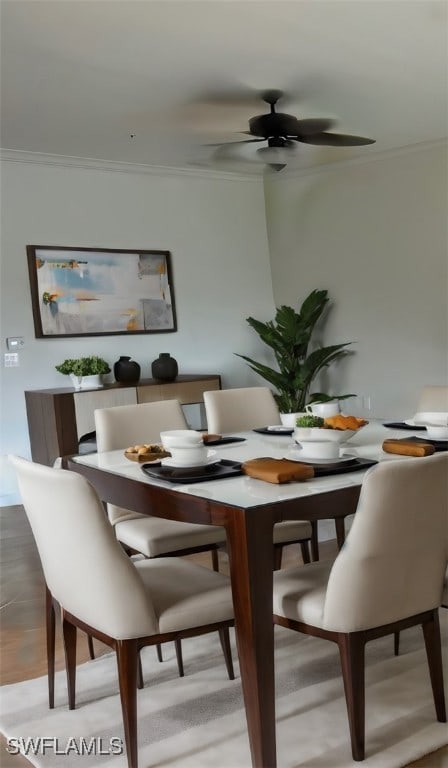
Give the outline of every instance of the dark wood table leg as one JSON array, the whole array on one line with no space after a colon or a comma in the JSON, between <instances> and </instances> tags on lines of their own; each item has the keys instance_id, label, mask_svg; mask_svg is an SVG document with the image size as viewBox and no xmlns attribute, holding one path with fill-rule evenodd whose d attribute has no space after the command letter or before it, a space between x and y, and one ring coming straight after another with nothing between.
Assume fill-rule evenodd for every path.
<instances>
[{"instance_id":1,"label":"dark wood table leg","mask_svg":"<svg viewBox=\"0 0 448 768\"><path fill-rule=\"evenodd\" d=\"M273 525L269 515L257 510L246 511L233 508L227 519L227 538L235 617L235 626L242 684L253 768L276 768L275 712L274 665L274 640L272 615L273 561Z\"/></svg>"},{"instance_id":2,"label":"dark wood table leg","mask_svg":"<svg viewBox=\"0 0 448 768\"><path fill-rule=\"evenodd\" d=\"M335 520L336 535L338 548L340 550L345 541L345 517L336 517Z\"/></svg>"}]
</instances>

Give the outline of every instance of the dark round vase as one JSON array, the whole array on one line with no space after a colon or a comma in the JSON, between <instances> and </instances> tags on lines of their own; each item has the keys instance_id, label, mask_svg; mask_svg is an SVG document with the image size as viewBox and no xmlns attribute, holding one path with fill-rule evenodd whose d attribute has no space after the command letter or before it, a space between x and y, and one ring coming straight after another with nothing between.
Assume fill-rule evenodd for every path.
<instances>
[{"instance_id":1,"label":"dark round vase","mask_svg":"<svg viewBox=\"0 0 448 768\"><path fill-rule=\"evenodd\" d=\"M141 371L140 365L136 362L131 360L130 356L120 356L119 360L114 363L114 375L117 382L123 383L139 382Z\"/></svg>"},{"instance_id":2,"label":"dark round vase","mask_svg":"<svg viewBox=\"0 0 448 768\"><path fill-rule=\"evenodd\" d=\"M178 372L178 365L176 360L171 357L169 353L160 353L158 358L152 362L151 366L152 376L153 378L163 382L170 382L176 379Z\"/></svg>"}]
</instances>

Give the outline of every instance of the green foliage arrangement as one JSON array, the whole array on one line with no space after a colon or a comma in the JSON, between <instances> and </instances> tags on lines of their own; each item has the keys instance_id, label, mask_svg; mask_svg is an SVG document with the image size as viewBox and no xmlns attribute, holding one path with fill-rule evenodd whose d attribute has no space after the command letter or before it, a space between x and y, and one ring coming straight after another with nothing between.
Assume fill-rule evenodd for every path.
<instances>
[{"instance_id":1,"label":"green foliage arrangement","mask_svg":"<svg viewBox=\"0 0 448 768\"><path fill-rule=\"evenodd\" d=\"M92 356L75 359L66 359L60 364L55 366L56 370L61 373L66 375L73 374L76 376L83 376L103 374L108 374L111 370L107 362L103 359L97 356Z\"/></svg>"},{"instance_id":2,"label":"green foliage arrangement","mask_svg":"<svg viewBox=\"0 0 448 768\"><path fill-rule=\"evenodd\" d=\"M303 411L307 403L315 401L324 402L335 399L343 399L354 396L353 394L333 395L317 392L310 395L309 390L314 379L319 372L336 360L349 353L345 348L352 342L317 348L313 352L308 351L314 329L329 300L327 290L313 290L303 302L299 312L288 306L283 305L277 310L274 321L263 322L248 316L247 322L258 334L262 341L273 350L277 364L278 371L244 355L237 355L248 363L249 367L274 386L277 391L274 396L281 413L291 413Z\"/></svg>"},{"instance_id":3,"label":"green foliage arrangement","mask_svg":"<svg viewBox=\"0 0 448 768\"><path fill-rule=\"evenodd\" d=\"M299 417L296 420L296 426L303 428L325 428L325 422L323 418L318 416L310 415Z\"/></svg>"}]
</instances>

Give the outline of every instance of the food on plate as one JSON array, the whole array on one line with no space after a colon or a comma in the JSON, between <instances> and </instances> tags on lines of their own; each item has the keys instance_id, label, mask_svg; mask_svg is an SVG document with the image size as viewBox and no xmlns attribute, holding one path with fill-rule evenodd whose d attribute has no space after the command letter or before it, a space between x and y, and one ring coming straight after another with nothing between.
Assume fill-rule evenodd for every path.
<instances>
[{"instance_id":1,"label":"food on plate","mask_svg":"<svg viewBox=\"0 0 448 768\"><path fill-rule=\"evenodd\" d=\"M139 444L128 447L125 451L125 456L130 459L136 461L145 461L158 460L170 456L171 454L163 449L165 448L159 444L150 443L152 444Z\"/></svg>"},{"instance_id":2,"label":"food on plate","mask_svg":"<svg viewBox=\"0 0 448 768\"><path fill-rule=\"evenodd\" d=\"M357 430L368 423L368 421L358 417L347 415L338 414L338 415L328 417L324 419L325 426L338 430Z\"/></svg>"}]
</instances>

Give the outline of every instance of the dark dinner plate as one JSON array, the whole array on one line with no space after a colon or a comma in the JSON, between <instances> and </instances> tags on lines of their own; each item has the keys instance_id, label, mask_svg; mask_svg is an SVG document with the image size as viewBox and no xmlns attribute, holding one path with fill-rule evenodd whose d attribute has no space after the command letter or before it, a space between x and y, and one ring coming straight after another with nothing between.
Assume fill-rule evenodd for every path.
<instances>
[{"instance_id":1,"label":"dark dinner plate","mask_svg":"<svg viewBox=\"0 0 448 768\"><path fill-rule=\"evenodd\" d=\"M314 468L314 477L320 477L351 472L366 469L379 463L375 460L363 458L353 457L353 459L349 461L337 461L330 463L322 463L309 461L303 462Z\"/></svg>"},{"instance_id":2,"label":"dark dinner plate","mask_svg":"<svg viewBox=\"0 0 448 768\"><path fill-rule=\"evenodd\" d=\"M266 434L272 436L290 436L294 433L294 428L284 427L275 430L271 429L267 427L254 428L252 431L262 434Z\"/></svg>"},{"instance_id":3,"label":"dark dinner plate","mask_svg":"<svg viewBox=\"0 0 448 768\"><path fill-rule=\"evenodd\" d=\"M141 468L148 476L174 483L178 483L201 482L230 477L242 474L241 463L234 461L223 459L216 463L201 467L179 468L164 466L154 466L151 464L142 464Z\"/></svg>"},{"instance_id":4,"label":"dark dinner plate","mask_svg":"<svg viewBox=\"0 0 448 768\"><path fill-rule=\"evenodd\" d=\"M448 440L437 439L433 439L424 437L415 436L407 439L410 442L414 442L418 444L423 443L430 444L434 446L436 452L439 451L448 451Z\"/></svg>"},{"instance_id":5,"label":"dark dinner plate","mask_svg":"<svg viewBox=\"0 0 448 768\"><path fill-rule=\"evenodd\" d=\"M383 426L391 428L406 430L415 432L416 431L421 431L427 428L423 426L413 426L404 422L388 422L383 424L385 425Z\"/></svg>"}]
</instances>

